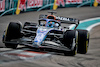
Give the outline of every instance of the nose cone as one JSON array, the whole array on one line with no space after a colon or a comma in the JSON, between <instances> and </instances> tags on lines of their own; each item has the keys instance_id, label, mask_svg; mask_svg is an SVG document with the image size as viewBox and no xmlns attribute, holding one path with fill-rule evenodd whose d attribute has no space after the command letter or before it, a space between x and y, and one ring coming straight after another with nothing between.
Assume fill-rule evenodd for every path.
<instances>
[{"instance_id":1,"label":"nose cone","mask_svg":"<svg viewBox=\"0 0 100 67\"><path fill-rule=\"evenodd\" d=\"M34 40L34 43L33 44L40 46L41 46L42 43L45 39L46 38L49 31L53 29L51 28L43 27L39 27L37 30L36 36Z\"/></svg>"},{"instance_id":2,"label":"nose cone","mask_svg":"<svg viewBox=\"0 0 100 67\"><path fill-rule=\"evenodd\" d=\"M34 40L34 43L40 45L41 45L42 41L44 41L46 37L46 36L49 31L48 29L44 28L40 27L42 28L38 28L36 36Z\"/></svg>"},{"instance_id":3,"label":"nose cone","mask_svg":"<svg viewBox=\"0 0 100 67\"><path fill-rule=\"evenodd\" d=\"M40 45L40 43L36 41L33 42L33 47L39 47Z\"/></svg>"}]
</instances>

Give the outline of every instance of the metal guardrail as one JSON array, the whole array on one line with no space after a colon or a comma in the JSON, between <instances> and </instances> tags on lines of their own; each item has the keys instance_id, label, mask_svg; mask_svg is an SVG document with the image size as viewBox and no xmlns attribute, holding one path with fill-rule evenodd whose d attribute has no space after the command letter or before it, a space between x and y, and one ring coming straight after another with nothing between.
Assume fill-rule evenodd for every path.
<instances>
[{"instance_id":1,"label":"metal guardrail","mask_svg":"<svg viewBox=\"0 0 100 67\"><path fill-rule=\"evenodd\" d=\"M26 9L21 10L22 12L25 11L23 12L32 11L37 11L35 10L39 11L43 9L52 9L54 2L54 0L24 0L27 1L25 3ZM18 0L0 0L0 3L2 2L1 1L5 1L5 7L4 11L0 12L0 16L2 16L6 14L15 14L18 2ZM69 5L66 1L68 0L56 0L58 1L58 6L61 7L73 7L73 6L78 8L85 5L89 5L92 6L92 5L94 1L95 0L82 0L82 2L83 3L69 3ZM42 6L35 6L35 3L33 7L28 7L28 5L29 1L32 3L31 1L35 1L33 2L37 1L36 2L41 1L42 1ZM69 0L70 1L72 0ZM80 0L80 1L81 1L81 0ZM1 4L0 4L0 5L1 5Z\"/></svg>"},{"instance_id":2,"label":"metal guardrail","mask_svg":"<svg viewBox=\"0 0 100 67\"><path fill-rule=\"evenodd\" d=\"M0 11L0 16L3 16L5 14L9 14L7 13L14 14L15 14L18 2L18 0L5 0L5 10L1 12ZM38 9L40 10L42 10L38 8L42 8L37 6L28 8L27 5L29 0L27 0L26 3L26 10L23 9L22 11L26 12L29 11L34 11ZM39 0L44 2L41 3L43 3L42 7L45 7L43 6L48 5L54 2L54 0ZM34 1L36 0L32 0ZM49 5L48 7L50 7ZM0 3L0 5L1 5L1 4ZM47 7L46 6L46 8L47 8Z\"/></svg>"},{"instance_id":3,"label":"metal guardrail","mask_svg":"<svg viewBox=\"0 0 100 67\"><path fill-rule=\"evenodd\" d=\"M77 8L81 7L85 5L90 4L90 7L92 7L92 5L94 1L95 0L86 0L88 1L83 1L85 2L77 6Z\"/></svg>"}]
</instances>

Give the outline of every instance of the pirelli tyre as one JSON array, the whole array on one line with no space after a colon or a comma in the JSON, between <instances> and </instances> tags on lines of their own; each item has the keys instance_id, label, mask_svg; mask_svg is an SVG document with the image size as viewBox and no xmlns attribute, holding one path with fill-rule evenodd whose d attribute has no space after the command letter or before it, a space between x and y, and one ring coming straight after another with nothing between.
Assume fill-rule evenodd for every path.
<instances>
[{"instance_id":1,"label":"pirelli tyre","mask_svg":"<svg viewBox=\"0 0 100 67\"><path fill-rule=\"evenodd\" d=\"M5 32L5 35L3 37L3 41L8 42L10 42L10 40L15 39L17 39L21 37L21 29L22 27L20 23L18 23L10 22ZM11 48L16 49L18 45L18 44L5 43L5 45L7 48Z\"/></svg>"},{"instance_id":2,"label":"pirelli tyre","mask_svg":"<svg viewBox=\"0 0 100 67\"><path fill-rule=\"evenodd\" d=\"M78 53L85 54L87 53L89 45L89 32L86 30L78 30Z\"/></svg>"},{"instance_id":3,"label":"pirelli tyre","mask_svg":"<svg viewBox=\"0 0 100 67\"><path fill-rule=\"evenodd\" d=\"M73 56L77 54L77 38L78 40L77 35L78 35L77 31L71 30L67 30L64 35L63 41L64 45L64 46L68 47L71 51L64 51L64 55L67 56Z\"/></svg>"}]
</instances>

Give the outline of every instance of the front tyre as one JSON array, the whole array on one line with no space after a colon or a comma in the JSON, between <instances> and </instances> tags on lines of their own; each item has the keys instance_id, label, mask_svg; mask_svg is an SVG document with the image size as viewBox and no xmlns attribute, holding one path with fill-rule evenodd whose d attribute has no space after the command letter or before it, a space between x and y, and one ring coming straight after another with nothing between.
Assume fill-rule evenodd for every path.
<instances>
[{"instance_id":1,"label":"front tyre","mask_svg":"<svg viewBox=\"0 0 100 67\"><path fill-rule=\"evenodd\" d=\"M75 45L73 50L69 51L65 51L64 54L66 56L75 56L77 53L77 45Z\"/></svg>"},{"instance_id":2,"label":"front tyre","mask_svg":"<svg viewBox=\"0 0 100 67\"><path fill-rule=\"evenodd\" d=\"M77 35L78 34L77 31L71 30L67 30L64 35L63 42L64 46L68 47L71 51L64 51L64 55L67 56L73 56L77 54L77 38L78 40Z\"/></svg>"},{"instance_id":3,"label":"front tyre","mask_svg":"<svg viewBox=\"0 0 100 67\"><path fill-rule=\"evenodd\" d=\"M3 42L9 42L13 39L17 39L21 37L21 30L22 26L18 23L10 22L8 26L8 27L4 33L3 38ZM5 43L5 45L7 48L11 48L16 49L18 45L18 44Z\"/></svg>"}]
</instances>

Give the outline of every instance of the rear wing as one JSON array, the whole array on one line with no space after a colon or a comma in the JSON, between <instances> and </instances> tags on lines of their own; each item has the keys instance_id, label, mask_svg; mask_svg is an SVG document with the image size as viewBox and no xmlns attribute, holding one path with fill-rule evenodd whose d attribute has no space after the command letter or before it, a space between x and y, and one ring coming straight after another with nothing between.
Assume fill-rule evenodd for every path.
<instances>
[{"instance_id":1,"label":"rear wing","mask_svg":"<svg viewBox=\"0 0 100 67\"><path fill-rule=\"evenodd\" d=\"M61 23L72 24L77 24L78 25L79 24L79 20L75 19L76 18L72 18L64 17L56 16L56 20L60 20Z\"/></svg>"},{"instance_id":2,"label":"rear wing","mask_svg":"<svg viewBox=\"0 0 100 67\"><path fill-rule=\"evenodd\" d=\"M62 23L71 24L77 24L78 25L79 24L79 20L75 19L76 18L71 18L58 16L53 16L57 19L54 20L58 20ZM39 19L45 19L43 18L48 19L47 16L49 15L41 15L43 14L39 15Z\"/></svg>"},{"instance_id":3,"label":"rear wing","mask_svg":"<svg viewBox=\"0 0 100 67\"><path fill-rule=\"evenodd\" d=\"M46 19L48 15L45 15L41 14L40 16L39 14L39 19Z\"/></svg>"}]
</instances>

